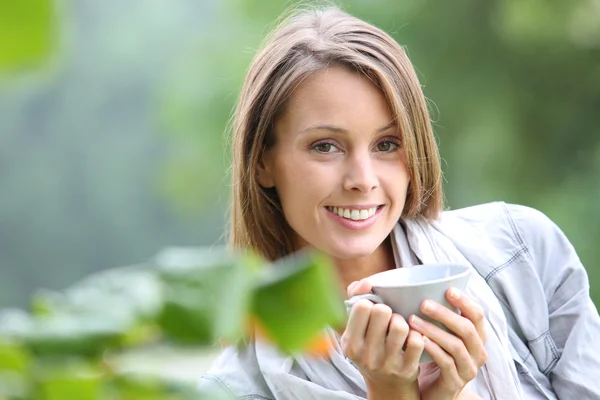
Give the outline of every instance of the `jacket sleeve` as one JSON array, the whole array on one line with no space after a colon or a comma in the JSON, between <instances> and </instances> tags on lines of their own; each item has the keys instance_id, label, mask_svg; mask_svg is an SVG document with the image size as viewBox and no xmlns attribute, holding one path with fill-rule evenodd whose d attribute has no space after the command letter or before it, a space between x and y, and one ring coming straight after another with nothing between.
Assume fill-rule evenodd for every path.
<instances>
[{"instance_id":1,"label":"jacket sleeve","mask_svg":"<svg viewBox=\"0 0 600 400\"><path fill-rule=\"evenodd\" d=\"M600 399L600 346L597 342L600 338L600 318L597 310L590 297L590 287L587 273L580 261L573 247L559 227L541 212L522 206L509 206L510 215L529 252L544 288L548 306L550 334L559 357L548 375L553 388L559 399Z\"/></svg>"}]
</instances>

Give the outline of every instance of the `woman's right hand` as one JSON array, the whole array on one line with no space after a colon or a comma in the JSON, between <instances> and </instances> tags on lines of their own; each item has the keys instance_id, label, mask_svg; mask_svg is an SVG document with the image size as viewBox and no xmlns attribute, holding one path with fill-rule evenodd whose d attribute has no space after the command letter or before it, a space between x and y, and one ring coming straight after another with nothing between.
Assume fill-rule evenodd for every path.
<instances>
[{"instance_id":1,"label":"woman's right hand","mask_svg":"<svg viewBox=\"0 0 600 400\"><path fill-rule=\"evenodd\" d=\"M341 347L346 356L356 364L367 385L369 399L419 399L419 391L417 379L419 375L419 360L424 348L424 342L420 333L410 329L407 323L402 316L393 313L389 307L383 304L374 304L370 301L364 299L355 303L350 312L347 326L341 338ZM348 288L348 296L352 297L356 295L369 293L371 289L370 283L365 280L352 283Z\"/></svg>"}]
</instances>

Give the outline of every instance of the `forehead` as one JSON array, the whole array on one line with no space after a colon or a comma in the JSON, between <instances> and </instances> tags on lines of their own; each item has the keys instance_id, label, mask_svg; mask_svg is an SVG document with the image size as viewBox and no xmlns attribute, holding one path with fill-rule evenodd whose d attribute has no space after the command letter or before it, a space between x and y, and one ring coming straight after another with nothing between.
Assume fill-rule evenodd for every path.
<instances>
[{"instance_id":1,"label":"forehead","mask_svg":"<svg viewBox=\"0 0 600 400\"><path fill-rule=\"evenodd\" d=\"M354 126L371 130L375 127L379 128L393 120L387 101L383 92L377 85L366 76L344 67L335 66L312 75L300 83L289 99L281 116L276 122L280 127L297 130L301 130L311 125L318 124L333 124L348 129Z\"/></svg>"}]
</instances>

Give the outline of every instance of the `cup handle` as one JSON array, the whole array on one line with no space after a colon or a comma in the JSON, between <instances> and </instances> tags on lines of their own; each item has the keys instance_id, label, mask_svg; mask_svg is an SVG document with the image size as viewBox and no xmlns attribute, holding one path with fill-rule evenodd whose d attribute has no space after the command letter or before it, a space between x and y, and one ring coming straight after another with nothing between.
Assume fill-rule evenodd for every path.
<instances>
[{"instance_id":1,"label":"cup handle","mask_svg":"<svg viewBox=\"0 0 600 400\"><path fill-rule=\"evenodd\" d=\"M371 293L367 293L369 294L362 294L354 296L344 302L346 306L346 310L349 315L351 310L355 303L362 299L366 299L376 304L382 304L384 303L383 299L379 296L375 294Z\"/></svg>"}]
</instances>

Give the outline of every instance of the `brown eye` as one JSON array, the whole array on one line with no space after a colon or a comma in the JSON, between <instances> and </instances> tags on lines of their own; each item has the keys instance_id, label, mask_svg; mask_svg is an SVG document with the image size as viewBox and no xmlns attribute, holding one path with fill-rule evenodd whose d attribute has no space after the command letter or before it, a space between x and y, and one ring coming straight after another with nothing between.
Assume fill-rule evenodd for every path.
<instances>
[{"instance_id":1,"label":"brown eye","mask_svg":"<svg viewBox=\"0 0 600 400\"><path fill-rule=\"evenodd\" d=\"M328 153L333 152L338 149L334 146L334 145L330 143L324 142L325 143L320 143L313 146L313 149L318 152L323 153Z\"/></svg>"},{"instance_id":2,"label":"brown eye","mask_svg":"<svg viewBox=\"0 0 600 400\"><path fill-rule=\"evenodd\" d=\"M395 150L398 146L398 144L394 142L390 141L384 141L377 144L377 150L381 152L389 152Z\"/></svg>"}]
</instances>

